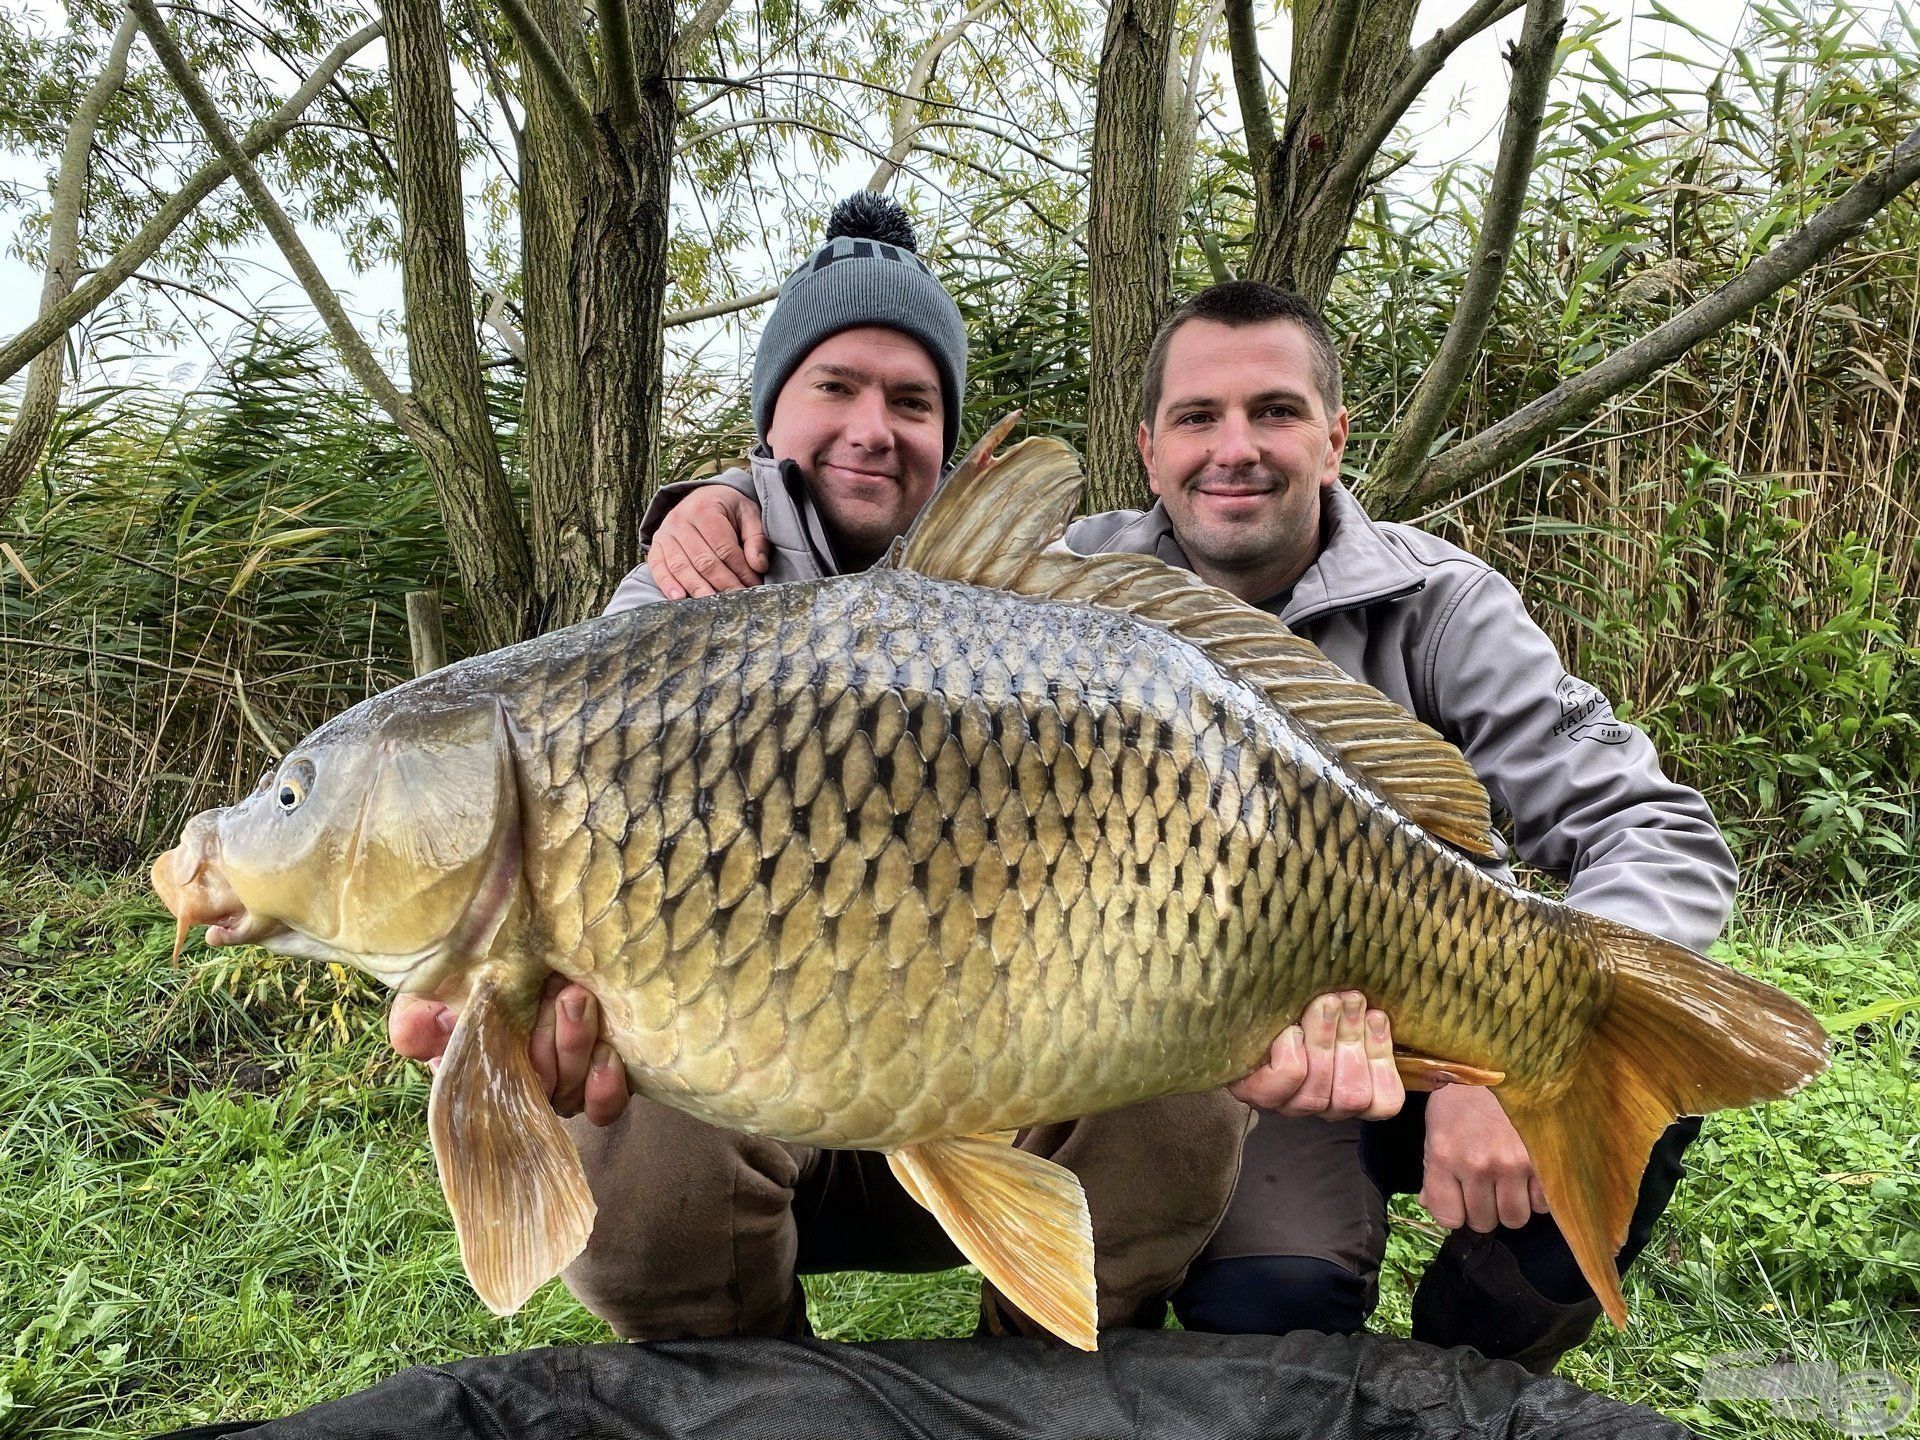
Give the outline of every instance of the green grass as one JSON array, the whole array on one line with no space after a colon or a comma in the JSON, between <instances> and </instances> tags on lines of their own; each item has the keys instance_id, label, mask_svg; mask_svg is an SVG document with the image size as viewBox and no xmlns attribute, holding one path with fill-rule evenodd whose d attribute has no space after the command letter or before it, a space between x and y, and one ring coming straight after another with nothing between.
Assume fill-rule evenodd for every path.
<instances>
[{"instance_id":1,"label":"green grass","mask_svg":"<svg viewBox=\"0 0 1920 1440\"><path fill-rule=\"evenodd\" d=\"M424 1139L425 1076L386 1050L380 997L355 975L249 953L191 951L178 969L170 963L171 924L133 882L20 875L0 882L0 1333L0 1436L147 1433L205 1420L272 1417L368 1385L412 1363L610 1337L555 1284L507 1321L491 1319L467 1289ZM1709 1436L1832 1436L1818 1422L1783 1419L1757 1403L1703 1407L1696 1398L1702 1366L1721 1353L1760 1350L1920 1377L1920 1109L1912 1072L1920 1015L1896 1009L1840 1036L1834 1071L1791 1103L1712 1120L1674 1207L1628 1286L1633 1330L1600 1336L1563 1367L1579 1383L1677 1415ZM1913 995L1920 966L1920 903L1742 927L1731 940L1736 960L1834 1015ZM978 1280L957 1272L915 1277L852 1275L809 1280L815 1330L838 1339L970 1334ZM1402 1201L1376 1326L1404 1334L1412 1277L1437 1238Z\"/></svg>"}]
</instances>

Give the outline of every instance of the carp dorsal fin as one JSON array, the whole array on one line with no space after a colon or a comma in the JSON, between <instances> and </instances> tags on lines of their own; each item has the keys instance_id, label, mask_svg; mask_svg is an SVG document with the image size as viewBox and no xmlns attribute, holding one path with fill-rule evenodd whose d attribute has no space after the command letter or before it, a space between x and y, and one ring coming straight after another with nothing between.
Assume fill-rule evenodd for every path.
<instances>
[{"instance_id":1,"label":"carp dorsal fin","mask_svg":"<svg viewBox=\"0 0 1920 1440\"><path fill-rule=\"evenodd\" d=\"M1087 602L1165 628L1197 646L1225 670L1260 691L1407 816L1435 836L1471 854L1494 857L1488 794L1459 750L1380 691L1348 675L1279 620L1153 557L1127 554L1084 557L1056 550L993 561L973 583L1041 598Z\"/></svg>"},{"instance_id":2,"label":"carp dorsal fin","mask_svg":"<svg viewBox=\"0 0 1920 1440\"><path fill-rule=\"evenodd\" d=\"M1086 1351L1096 1349L1097 1311L1093 1238L1086 1198L1076 1175L1059 1164L1010 1146L1010 1134L940 1137L887 1154L890 1168L910 1196L933 1214L958 1249L1023 1313L1068 1343Z\"/></svg>"},{"instance_id":3,"label":"carp dorsal fin","mask_svg":"<svg viewBox=\"0 0 1920 1440\"><path fill-rule=\"evenodd\" d=\"M992 434L950 476L911 531L902 564L923 574L1044 599L1077 601L1124 613L1179 634L1231 673L1262 692L1412 820L1446 842L1482 858L1495 856L1487 793L1459 750L1380 691L1346 674L1276 618L1151 556L1116 554L1085 557L1048 545L1070 514L1082 479L1074 453L1062 443L1041 437L1023 441L989 469L977 463Z\"/></svg>"},{"instance_id":4,"label":"carp dorsal fin","mask_svg":"<svg viewBox=\"0 0 1920 1440\"><path fill-rule=\"evenodd\" d=\"M1072 516L1083 478L1073 451L1057 442L1040 439L1024 440L995 463L992 455L1021 415L1016 410L992 427L940 485L907 534L895 566L933 578L971 584L988 564L999 558L1038 551L1058 535Z\"/></svg>"}]
</instances>

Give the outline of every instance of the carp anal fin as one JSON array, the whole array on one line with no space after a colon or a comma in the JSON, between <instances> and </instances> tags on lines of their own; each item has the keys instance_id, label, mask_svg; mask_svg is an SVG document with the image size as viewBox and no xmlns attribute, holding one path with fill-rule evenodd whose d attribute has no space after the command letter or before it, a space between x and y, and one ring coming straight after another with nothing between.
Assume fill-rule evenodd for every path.
<instances>
[{"instance_id":1,"label":"carp anal fin","mask_svg":"<svg viewBox=\"0 0 1920 1440\"><path fill-rule=\"evenodd\" d=\"M1505 1079L1505 1072L1490 1070L1397 1048L1392 1057L1406 1090L1428 1092L1452 1084L1490 1087L1499 1085Z\"/></svg>"},{"instance_id":2,"label":"carp anal fin","mask_svg":"<svg viewBox=\"0 0 1920 1440\"><path fill-rule=\"evenodd\" d=\"M1053 543L1072 514L1083 478L1074 451L1057 441L1037 436L1021 442L988 469L977 463L980 447L948 477L911 530L898 564L924 575L1042 599L1085 602L1170 630L1201 649L1227 672L1258 690L1414 822L1471 855L1495 857L1487 793L1460 750L1380 691L1347 675L1280 620L1152 556L1124 554L1083 557Z\"/></svg>"},{"instance_id":3,"label":"carp anal fin","mask_svg":"<svg viewBox=\"0 0 1920 1440\"><path fill-rule=\"evenodd\" d=\"M1574 914L1573 922L1615 982L1613 993L1578 1058L1548 1098L1502 1089L1495 1092L1525 1145L1555 1220L1610 1320L1624 1329L1625 1310L1615 1257L1623 1244L1652 1147L1673 1119L1787 1097L1827 1066L1827 1037L1813 1014L1788 994L1678 945L1597 916Z\"/></svg>"},{"instance_id":4,"label":"carp anal fin","mask_svg":"<svg viewBox=\"0 0 1920 1440\"><path fill-rule=\"evenodd\" d=\"M1037 1323L1074 1346L1087 1351L1097 1349L1097 1301L1092 1230L1085 1195L1075 1174L1058 1164L1010 1146L999 1136L966 1136L932 1140L887 1154L891 1170L909 1194L935 1216L956 1246L1010 1302Z\"/></svg>"},{"instance_id":5,"label":"carp anal fin","mask_svg":"<svg viewBox=\"0 0 1920 1440\"><path fill-rule=\"evenodd\" d=\"M538 993L495 972L477 977L434 1078L429 1108L429 1127L439 1176L456 1226L463 1265L476 1292L494 1314L507 1316L581 1252L591 1231L596 1209L575 1147L562 1126L529 1057L529 1039Z\"/></svg>"}]
</instances>

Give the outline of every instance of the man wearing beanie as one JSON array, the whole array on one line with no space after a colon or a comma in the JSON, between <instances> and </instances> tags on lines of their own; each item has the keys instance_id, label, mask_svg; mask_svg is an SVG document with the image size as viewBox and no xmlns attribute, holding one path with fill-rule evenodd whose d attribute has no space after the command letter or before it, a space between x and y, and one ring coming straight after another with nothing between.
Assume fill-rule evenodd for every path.
<instances>
[{"instance_id":1,"label":"man wearing beanie","mask_svg":"<svg viewBox=\"0 0 1920 1440\"><path fill-rule=\"evenodd\" d=\"M901 1189L883 1155L818 1149L717 1128L640 1096L629 1100L624 1072L601 1041L593 998L577 986L551 987L533 1037L534 1059L579 1150L599 1212L590 1241L563 1279L582 1302L629 1340L808 1333L800 1274L840 1270L927 1271L966 1263L933 1217ZM826 240L784 283L753 370L753 411L761 442L744 470L662 489L642 523L644 537L691 488L709 485L730 496L728 551L704 559L735 568L740 583L812 580L866 568L903 532L932 493L956 443L967 348L959 311L917 252L910 223L891 200L861 194L835 208ZM1225 1213L1252 1111L1225 1089L1022 1132L1016 1143L1075 1171L1086 1193L1095 1234L1099 1325L1158 1324L1170 1295ZM1272 1066L1249 1078L1267 1105L1314 1088L1313 1112L1339 1118L1393 1114L1400 1090L1375 1092L1374 1066L1392 1078L1391 1060L1329 1030L1275 1092ZM402 1054L429 1060L443 1049L452 1018L441 1005L402 998L391 1013L390 1036ZM712 591L695 569L680 579L639 567L622 582L607 611ZM1043 1334L986 1286L982 1298L982 1329Z\"/></svg>"},{"instance_id":2,"label":"man wearing beanie","mask_svg":"<svg viewBox=\"0 0 1920 1440\"><path fill-rule=\"evenodd\" d=\"M918 254L912 223L895 202L864 192L838 204L829 222L826 239L784 283L760 341L752 377L752 410L759 441L745 469L732 469L717 480L744 499L733 511L753 525L744 553L730 542L724 561L742 569L757 558L756 575L775 582L820 578L864 569L903 531L931 494L958 441L967 358L966 335L957 306ZM674 546L626 576L606 610L609 614L656 600L709 592L699 574ZM662 487L642 521L642 538L651 536L660 519L701 480Z\"/></svg>"}]
</instances>

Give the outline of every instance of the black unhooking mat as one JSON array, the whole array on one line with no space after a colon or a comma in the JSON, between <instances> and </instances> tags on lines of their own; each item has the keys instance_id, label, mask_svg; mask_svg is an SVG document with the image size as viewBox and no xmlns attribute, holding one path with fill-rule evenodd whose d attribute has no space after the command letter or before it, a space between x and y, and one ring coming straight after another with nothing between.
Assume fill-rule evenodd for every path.
<instances>
[{"instance_id":1,"label":"black unhooking mat","mask_svg":"<svg viewBox=\"0 0 1920 1440\"><path fill-rule=\"evenodd\" d=\"M1177 1440L1683 1440L1692 1432L1655 1413L1467 1351L1446 1351L1408 1340L1301 1333L1278 1338L1133 1331L1103 1335L1094 1355L1026 1339L841 1343L805 1340L715 1340L554 1348L408 1370L370 1389L276 1421L198 1427L164 1440L228 1436L259 1440L711 1440L856 1440L895 1436L921 1440Z\"/></svg>"}]
</instances>

